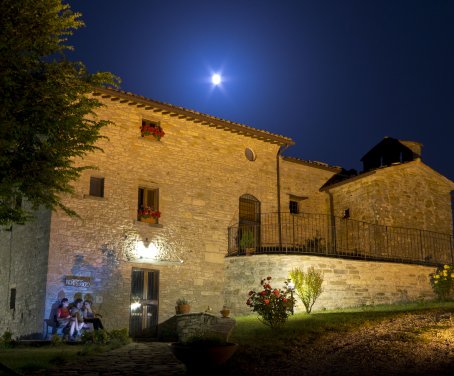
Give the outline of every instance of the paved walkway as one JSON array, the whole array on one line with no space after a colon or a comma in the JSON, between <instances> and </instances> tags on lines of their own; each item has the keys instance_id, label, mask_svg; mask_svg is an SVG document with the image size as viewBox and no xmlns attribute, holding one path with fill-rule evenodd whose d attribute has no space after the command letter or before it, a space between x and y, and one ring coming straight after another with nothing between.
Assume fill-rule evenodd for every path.
<instances>
[{"instance_id":1,"label":"paved walkway","mask_svg":"<svg viewBox=\"0 0 454 376\"><path fill-rule=\"evenodd\" d=\"M185 366L174 357L170 350L168 343L158 342L135 342L109 352L95 355L90 355L85 358L81 357L76 363L65 364L54 369L49 369L36 372L29 374L33 375L60 376L75 376L84 375L89 376L110 375L114 376L125 375L143 375L164 376L185 375L186 371Z\"/></svg>"}]
</instances>

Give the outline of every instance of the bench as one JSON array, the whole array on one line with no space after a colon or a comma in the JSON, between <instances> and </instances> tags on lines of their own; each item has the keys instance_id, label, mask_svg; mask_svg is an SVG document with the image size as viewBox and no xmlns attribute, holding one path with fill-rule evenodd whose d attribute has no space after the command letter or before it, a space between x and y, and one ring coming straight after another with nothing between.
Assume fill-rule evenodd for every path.
<instances>
[{"instance_id":1,"label":"bench","mask_svg":"<svg viewBox=\"0 0 454 376\"><path fill-rule=\"evenodd\" d=\"M43 338L48 340L51 336L56 334L60 336L64 336L64 334L68 334L69 332L69 327L68 325L64 327L59 325L56 319L56 317L52 318L54 319L45 319L44 322Z\"/></svg>"}]
</instances>

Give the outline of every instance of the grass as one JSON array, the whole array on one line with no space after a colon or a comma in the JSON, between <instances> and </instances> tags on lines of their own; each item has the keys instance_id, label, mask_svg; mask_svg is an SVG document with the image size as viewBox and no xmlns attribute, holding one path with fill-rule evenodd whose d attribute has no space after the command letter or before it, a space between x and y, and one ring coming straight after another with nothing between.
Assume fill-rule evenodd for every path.
<instances>
[{"instance_id":1,"label":"grass","mask_svg":"<svg viewBox=\"0 0 454 376\"><path fill-rule=\"evenodd\" d=\"M379 322L391 318L395 318L410 312L421 314L434 310L440 310L454 313L454 302L423 302L403 304L368 306L346 309L342 309L313 312L312 314L300 313L290 316L286 324L278 330L273 330L261 323L256 316L235 317L237 324L229 341L241 344L238 351L227 364L225 368L226 374L233 374L234 370L242 370L245 375L252 374L259 374L259 369L270 369L271 365L269 359L273 359L273 364L285 364L285 360L298 354L302 346L311 344L318 338L331 332L342 332L353 331L358 328L366 326L372 326ZM417 333L404 333L402 341L409 342L424 341L423 337L417 339Z\"/></svg>"},{"instance_id":2,"label":"grass","mask_svg":"<svg viewBox=\"0 0 454 376\"><path fill-rule=\"evenodd\" d=\"M382 305L358 307L354 308L320 311L309 314L303 313L299 313L290 316L288 322L281 328L277 330L272 330L260 322L256 315L236 317L237 324L231 338L232 341L245 345L250 345L257 344L257 341L266 342L273 340L273 347L277 343L291 341L303 337L307 337L318 336L328 332L338 332L351 330L362 325L370 325L374 323L390 317L409 312L422 311L436 309L446 309L454 311L454 302L423 302L419 303L413 303L389 305Z\"/></svg>"},{"instance_id":3,"label":"grass","mask_svg":"<svg viewBox=\"0 0 454 376\"><path fill-rule=\"evenodd\" d=\"M122 345L118 343L111 345L77 344L62 344L56 346L50 345L43 345L39 347L28 345L19 344L12 348L6 349L0 349L0 363L19 374L25 375L31 372L41 369L48 369L68 362L75 359L80 356L85 356L90 354L109 351ZM1 370L0 366L0 375L2 375Z\"/></svg>"},{"instance_id":4,"label":"grass","mask_svg":"<svg viewBox=\"0 0 454 376\"><path fill-rule=\"evenodd\" d=\"M58 365L75 358L80 350L80 346L69 346L63 345L58 347L48 346L39 347L19 346L9 349L0 350L0 363L20 374L26 374L33 371Z\"/></svg>"}]
</instances>

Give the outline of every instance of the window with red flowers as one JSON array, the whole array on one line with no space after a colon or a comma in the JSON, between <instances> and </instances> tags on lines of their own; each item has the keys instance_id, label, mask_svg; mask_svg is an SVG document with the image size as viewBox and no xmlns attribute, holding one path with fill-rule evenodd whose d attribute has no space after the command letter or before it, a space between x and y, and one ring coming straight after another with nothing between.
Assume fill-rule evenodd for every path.
<instances>
[{"instance_id":1,"label":"window with red flowers","mask_svg":"<svg viewBox=\"0 0 454 376\"><path fill-rule=\"evenodd\" d=\"M161 215L159 208L159 190L155 188L154 189L139 187L138 192L138 201L137 220L142 222L151 223L157 224Z\"/></svg>"},{"instance_id":2,"label":"window with red flowers","mask_svg":"<svg viewBox=\"0 0 454 376\"><path fill-rule=\"evenodd\" d=\"M141 136L145 138L151 139L155 139L159 141L165 134L165 133L159 123L157 122L150 121L146 120L142 120L141 131Z\"/></svg>"}]
</instances>

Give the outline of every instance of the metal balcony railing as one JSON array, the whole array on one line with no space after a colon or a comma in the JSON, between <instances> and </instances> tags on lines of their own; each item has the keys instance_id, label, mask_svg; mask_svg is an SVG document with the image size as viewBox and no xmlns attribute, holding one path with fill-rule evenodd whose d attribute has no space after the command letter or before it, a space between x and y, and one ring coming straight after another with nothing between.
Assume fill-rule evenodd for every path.
<instances>
[{"instance_id":1,"label":"metal balcony railing","mask_svg":"<svg viewBox=\"0 0 454 376\"><path fill-rule=\"evenodd\" d=\"M400 262L427 265L454 264L454 241L452 235L417 229L385 226L320 214L267 213L260 216L260 224L250 225L236 225L228 228L228 256L233 256L251 254L267 254L271 253L280 254L310 254L323 256Z\"/></svg>"}]
</instances>

